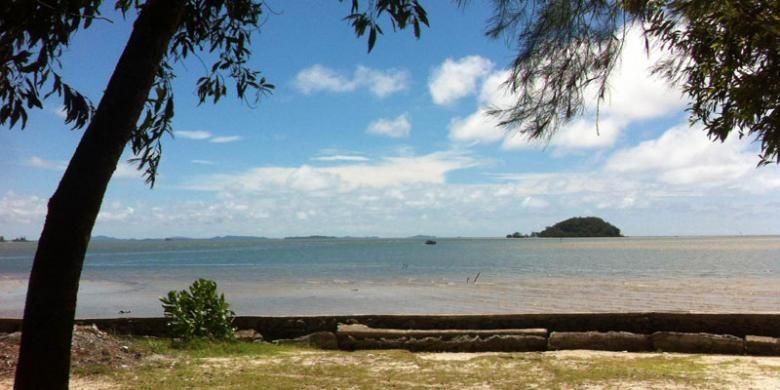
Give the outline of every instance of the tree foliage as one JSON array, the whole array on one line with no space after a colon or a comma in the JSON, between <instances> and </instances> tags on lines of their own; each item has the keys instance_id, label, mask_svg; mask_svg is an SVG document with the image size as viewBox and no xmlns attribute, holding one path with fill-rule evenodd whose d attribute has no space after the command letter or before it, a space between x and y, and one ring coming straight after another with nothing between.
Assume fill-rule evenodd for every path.
<instances>
[{"instance_id":1,"label":"tree foliage","mask_svg":"<svg viewBox=\"0 0 780 390\"><path fill-rule=\"evenodd\" d=\"M657 44L670 58L656 65L655 71L681 86L691 100L688 109L692 123L701 122L711 139L723 141L730 134L754 137L761 145L760 163L780 162L780 113L776 109L780 101L780 2L768 0L495 0L496 10L487 32L490 37L508 37L516 42L517 51L508 88L518 96L512 107L497 107L490 111L501 119L501 124L532 138L548 138L561 126L583 112L585 94L592 89L600 102L607 96L607 80L619 59L627 28L633 25L643 29L647 49Z\"/></svg>"},{"instance_id":2,"label":"tree foliage","mask_svg":"<svg viewBox=\"0 0 780 390\"><path fill-rule=\"evenodd\" d=\"M538 233L533 233L532 236L548 238L571 237L622 237L620 229L598 217L575 217L557 223L549 227Z\"/></svg>"}]
</instances>

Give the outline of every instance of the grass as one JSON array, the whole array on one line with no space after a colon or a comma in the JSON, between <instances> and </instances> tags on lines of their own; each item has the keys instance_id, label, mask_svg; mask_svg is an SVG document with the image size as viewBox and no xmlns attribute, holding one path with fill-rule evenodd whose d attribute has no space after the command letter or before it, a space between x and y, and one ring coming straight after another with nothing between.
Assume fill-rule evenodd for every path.
<instances>
[{"instance_id":1,"label":"grass","mask_svg":"<svg viewBox=\"0 0 780 390\"><path fill-rule=\"evenodd\" d=\"M439 360L429 355L397 350L344 352L315 350L303 347L233 342L198 342L175 346L165 339L132 339L131 345L149 356L142 365L125 369L92 372L85 370L75 374L116 384L121 388L134 389L188 388L193 389L281 389L320 388L383 389L387 388L418 389L481 388L510 389L525 388L566 389L590 386L626 388L638 384L645 388L727 388L732 385L718 373L718 369L734 369L734 363L726 362L720 367L697 356L681 355L633 355L625 358L618 354L600 354L584 357L575 354L513 353L468 355L459 360Z\"/></svg>"},{"instance_id":2,"label":"grass","mask_svg":"<svg viewBox=\"0 0 780 390\"><path fill-rule=\"evenodd\" d=\"M300 349L300 347L285 345L277 345L266 343L254 343L234 341L194 340L184 343L172 343L169 339L153 338L134 338L127 341L136 349L148 353L154 354L193 358L211 358L237 356L241 356L262 357Z\"/></svg>"}]
</instances>

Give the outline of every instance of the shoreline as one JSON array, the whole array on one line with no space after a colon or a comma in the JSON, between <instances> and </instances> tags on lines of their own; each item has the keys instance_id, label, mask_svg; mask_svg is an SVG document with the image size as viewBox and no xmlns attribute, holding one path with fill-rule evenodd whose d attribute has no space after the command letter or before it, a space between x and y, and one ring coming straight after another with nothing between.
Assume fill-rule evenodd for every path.
<instances>
[{"instance_id":1,"label":"shoreline","mask_svg":"<svg viewBox=\"0 0 780 390\"><path fill-rule=\"evenodd\" d=\"M283 316L349 315L357 313L413 315L504 314L522 313L635 312L764 313L773 313L780 310L777 299L780 289L780 277L763 277L734 279L719 277L654 280L650 278L607 278L552 277L516 282L492 281L490 274L483 274L477 284L447 279L397 279L385 280L313 279L251 282L245 281L217 280L219 288L238 315ZM163 316L159 298L171 290L187 289L192 280L132 280L122 281L89 278L81 282L77 312L77 318L148 317ZM25 278L0 278L0 317L21 317L25 300L27 283Z\"/></svg>"}]
</instances>

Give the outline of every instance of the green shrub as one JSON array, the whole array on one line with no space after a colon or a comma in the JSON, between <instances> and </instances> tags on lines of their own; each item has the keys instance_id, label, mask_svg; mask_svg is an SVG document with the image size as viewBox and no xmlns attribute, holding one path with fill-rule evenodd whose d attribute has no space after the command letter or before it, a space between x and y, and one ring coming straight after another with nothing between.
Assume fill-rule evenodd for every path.
<instances>
[{"instance_id":1,"label":"green shrub","mask_svg":"<svg viewBox=\"0 0 780 390\"><path fill-rule=\"evenodd\" d=\"M187 341L196 338L229 339L233 338L235 329L231 326L235 314L229 307L223 294L217 294L217 285L214 281L203 279L198 279L190 286L189 290L171 291L164 297L160 298L166 319L166 325L171 336Z\"/></svg>"}]
</instances>

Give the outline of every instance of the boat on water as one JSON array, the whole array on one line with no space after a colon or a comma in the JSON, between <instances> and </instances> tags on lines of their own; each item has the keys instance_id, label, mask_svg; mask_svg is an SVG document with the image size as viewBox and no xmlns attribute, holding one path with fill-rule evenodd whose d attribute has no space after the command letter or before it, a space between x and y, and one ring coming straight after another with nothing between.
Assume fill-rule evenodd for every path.
<instances>
[{"instance_id":1,"label":"boat on water","mask_svg":"<svg viewBox=\"0 0 780 390\"><path fill-rule=\"evenodd\" d=\"M435 245L438 243L434 240L429 240L431 239L425 241L426 246L427 245Z\"/></svg>"}]
</instances>

